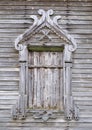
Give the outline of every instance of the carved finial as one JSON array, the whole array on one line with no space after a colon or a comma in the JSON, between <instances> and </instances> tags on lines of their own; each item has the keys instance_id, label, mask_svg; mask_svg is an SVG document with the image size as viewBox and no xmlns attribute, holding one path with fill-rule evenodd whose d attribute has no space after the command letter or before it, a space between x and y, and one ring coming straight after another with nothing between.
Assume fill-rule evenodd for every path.
<instances>
[{"instance_id":1,"label":"carved finial","mask_svg":"<svg viewBox=\"0 0 92 130\"><path fill-rule=\"evenodd\" d=\"M38 20L38 26L42 24L45 20L46 15L45 17L46 14L44 10L43 9L39 9L38 12L41 16L42 15L43 16L39 19L41 20Z\"/></svg>"},{"instance_id":2,"label":"carved finial","mask_svg":"<svg viewBox=\"0 0 92 130\"><path fill-rule=\"evenodd\" d=\"M57 22L60 18L61 20L61 16L55 16L53 19L54 25L55 23L58 27L58 22Z\"/></svg>"},{"instance_id":3,"label":"carved finial","mask_svg":"<svg viewBox=\"0 0 92 130\"><path fill-rule=\"evenodd\" d=\"M51 9L47 11L48 16L49 15L53 15L53 10Z\"/></svg>"},{"instance_id":4,"label":"carved finial","mask_svg":"<svg viewBox=\"0 0 92 130\"><path fill-rule=\"evenodd\" d=\"M32 15L29 17L34 20L33 26L37 25L38 18L36 17L38 16Z\"/></svg>"},{"instance_id":5,"label":"carved finial","mask_svg":"<svg viewBox=\"0 0 92 130\"><path fill-rule=\"evenodd\" d=\"M72 52L76 50L77 49L77 45L75 39L68 34L67 37L70 41L69 50L70 51ZM72 43L72 44L71 45L71 43Z\"/></svg>"},{"instance_id":6,"label":"carved finial","mask_svg":"<svg viewBox=\"0 0 92 130\"><path fill-rule=\"evenodd\" d=\"M23 50L23 45L21 44L19 44L23 37L23 35L21 35L18 37L17 38L15 41L15 46L16 50L20 50L18 51Z\"/></svg>"}]
</instances>

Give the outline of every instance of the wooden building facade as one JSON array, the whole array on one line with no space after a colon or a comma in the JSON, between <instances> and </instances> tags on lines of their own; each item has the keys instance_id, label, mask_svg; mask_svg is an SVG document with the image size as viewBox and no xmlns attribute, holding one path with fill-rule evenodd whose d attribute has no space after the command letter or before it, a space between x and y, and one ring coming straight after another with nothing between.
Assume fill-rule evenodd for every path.
<instances>
[{"instance_id":1,"label":"wooden building facade","mask_svg":"<svg viewBox=\"0 0 92 130\"><path fill-rule=\"evenodd\" d=\"M92 50L92 0L54 0L56 1L48 0L1 0L0 3L0 130L54 130L92 130L92 64L92 56L91 58Z\"/></svg>"}]
</instances>

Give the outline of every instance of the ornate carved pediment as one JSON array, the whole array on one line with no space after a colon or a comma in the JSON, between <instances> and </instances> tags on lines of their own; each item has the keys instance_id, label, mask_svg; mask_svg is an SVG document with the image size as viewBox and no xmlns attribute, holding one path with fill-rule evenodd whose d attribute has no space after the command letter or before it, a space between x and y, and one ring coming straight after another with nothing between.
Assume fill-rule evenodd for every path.
<instances>
[{"instance_id":1,"label":"ornate carved pediment","mask_svg":"<svg viewBox=\"0 0 92 130\"><path fill-rule=\"evenodd\" d=\"M43 110L33 112L35 107L34 103L37 98L35 98L31 99L32 94L33 90L30 95L29 92L31 86L34 87L34 85L28 85L32 83L28 82L31 81L35 79L35 74L37 79L35 81L36 87L41 86L37 80L38 79L37 75L41 75L39 77L40 81L44 79L42 74L37 72L40 68L40 72L44 72L47 77L47 82L49 83L49 75L55 75L56 77L53 81L51 85L47 84L45 84L45 86L49 86L48 88L52 87L51 92L53 88L54 87L52 86L57 87L57 85L55 86L56 83L59 83L58 87L61 91L62 88L63 95L61 99L59 95L57 99L55 100L59 99L57 102L55 108L52 104L52 106L54 109L59 107L59 111L58 109L59 114L62 113L61 111L62 109L64 114L67 120L78 119L78 108L73 99L72 94L72 88L71 90L72 85L71 81L72 75L72 52L76 50L77 47L76 42L73 37L70 36L70 35L63 31L61 27L59 26L57 21L62 17L60 16L56 16L53 18L51 18L51 15L53 15L53 10L43 11L45 10L40 9L38 12L41 17L39 19L37 16L33 15L30 17L35 20L34 21L33 25L16 39L15 42L15 48L20 51L19 52L20 72L19 95L19 99L16 105L15 104L12 110L12 115L14 119L21 118L25 118L28 112L37 113L33 115L34 119L44 119L42 120L46 121L49 119L56 118L56 116L53 116L54 111L53 110L49 112L49 111L46 106L46 110L44 110L45 102L41 105L40 101L39 99L38 105L37 107L41 106ZM38 50L36 54L35 52L38 46L40 46L41 47L37 50L43 49L44 52L40 53ZM60 91L57 92L53 91L55 92L51 95L55 94L60 95ZM62 103L64 107L59 106L58 101ZM55 44L55 38L56 36L59 37L60 41L57 39ZM29 61L29 59L33 60L35 59L36 65L33 61ZM46 100L46 101L50 99L51 98L49 95ZM34 52L33 53L29 53L32 51L32 46L34 50ZM51 104L48 103L47 106L50 106L51 109ZM36 94L41 95L36 90ZM38 59L40 55L40 60L39 63L37 57ZM31 49L27 49L29 45ZM30 110L30 106L32 107L32 111ZM52 53L54 48L54 52L57 51L55 52L57 53ZM46 91L41 91L45 93L46 95ZM61 78L62 73L63 73L63 77ZM54 59L54 61L50 59L50 58ZM53 101L54 99L53 97L51 100ZM48 52L46 54L46 51L50 51ZM60 77L57 76L61 74ZM62 65L61 63L60 61L62 61ZM43 59L48 58L45 60ZM54 81L56 79L55 83ZM54 89L57 90L57 88ZM56 72L54 73L51 72ZM54 86L53 83L53 82L54 82ZM35 97L35 92L34 95ZM33 102L31 103L28 102Z\"/></svg>"},{"instance_id":2,"label":"ornate carved pediment","mask_svg":"<svg viewBox=\"0 0 92 130\"><path fill-rule=\"evenodd\" d=\"M37 16L33 15L31 17L34 21L33 25L21 35L17 37L17 39L15 41L15 47L17 50L21 50L23 49L23 45L24 41L28 41L28 39L29 39L33 36L38 32L40 31L38 30L42 31L43 34L43 39L44 37L49 39L50 41L51 39L49 35L48 36L50 30L51 31L53 32L61 39L67 44L69 45L68 47L69 51L74 51L77 47L76 42L73 37L70 36L70 35L63 31L63 29L59 26L57 21L62 17L60 16L55 16L52 20L51 15L53 15L53 10L43 11L45 10L40 9L38 12L40 16L41 14L41 18L39 20ZM47 27L48 29L48 31L45 30L44 32L43 28L44 28ZM42 36L40 40L39 38L40 41L42 38Z\"/></svg>"}]
</instances>

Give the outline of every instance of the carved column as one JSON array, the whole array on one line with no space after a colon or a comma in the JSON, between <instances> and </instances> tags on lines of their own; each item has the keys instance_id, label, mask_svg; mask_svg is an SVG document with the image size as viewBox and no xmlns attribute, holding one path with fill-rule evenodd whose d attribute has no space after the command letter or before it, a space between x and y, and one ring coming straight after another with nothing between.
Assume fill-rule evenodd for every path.
<instances>
[{"instance_id":1,"label":"carved column","mask_svg":"<svg viewBox=\"0 0 92 130\"><path fill-rule=\"evenodd\" d=\"M28 81L26 80L28 80L27 76L28 76L27 72L28 66L27 68L28 60L27 62L28 56L27 58L28 55L26 47L24 47L24 49L19 51L19 58L20 72L19 88L19 94L18 103L17 101L16 106L15 104L12 110L12 113L13 119L19 118L24 119L26 115L27 107L27 85Z\"/></svg>"},{"instance_id":2,"label":"carved column","mask_svg":"<svg viewBox=\"0 0 92 130\"><path fill-rule=\"evenodd\" d=\"M78 109L74 102L72 94L72 52L73 51L69 50L69 45L67 45L65 46L64 55L64 102L65 116L67 120L69 120L73 119L78 120Z\"/></svg>"},{"instance_id":3,"label":"carved column","mask_svg":"<svg viewBox=\"0 0 92 130\"><path fill-rule=\"evenodd\" d=\"M66 78L65 87L65 98L66 96L65 101L65 107L66 105L65 110L66 114L65 112L66 116L67 119L72 119L72 115L71 110L72 109L71 102L71 97L72 99L71 92L71 71L72 63L71 62L69 63L70 62L65 62L65 80Z\"/></svg>"}]
</instances>

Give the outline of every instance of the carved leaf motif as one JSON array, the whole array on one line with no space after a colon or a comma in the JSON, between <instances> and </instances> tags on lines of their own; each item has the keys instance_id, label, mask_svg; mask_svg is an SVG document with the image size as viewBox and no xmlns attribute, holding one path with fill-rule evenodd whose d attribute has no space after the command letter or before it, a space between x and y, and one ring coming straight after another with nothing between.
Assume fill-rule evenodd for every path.
<instances>
[{"instance_id":1,"label":"carved leaf motif","mask_svg":"<svg viewBox=\"0 0 92 130\"><path fill-rule=\"evenodd\" d=\"M34 119L41 119L46 122L48 119L56 119L55 113L54 115L52 111L41 111L43 112L39 112L34 115L33 114Z\"/></svg>"}]
</instances>

